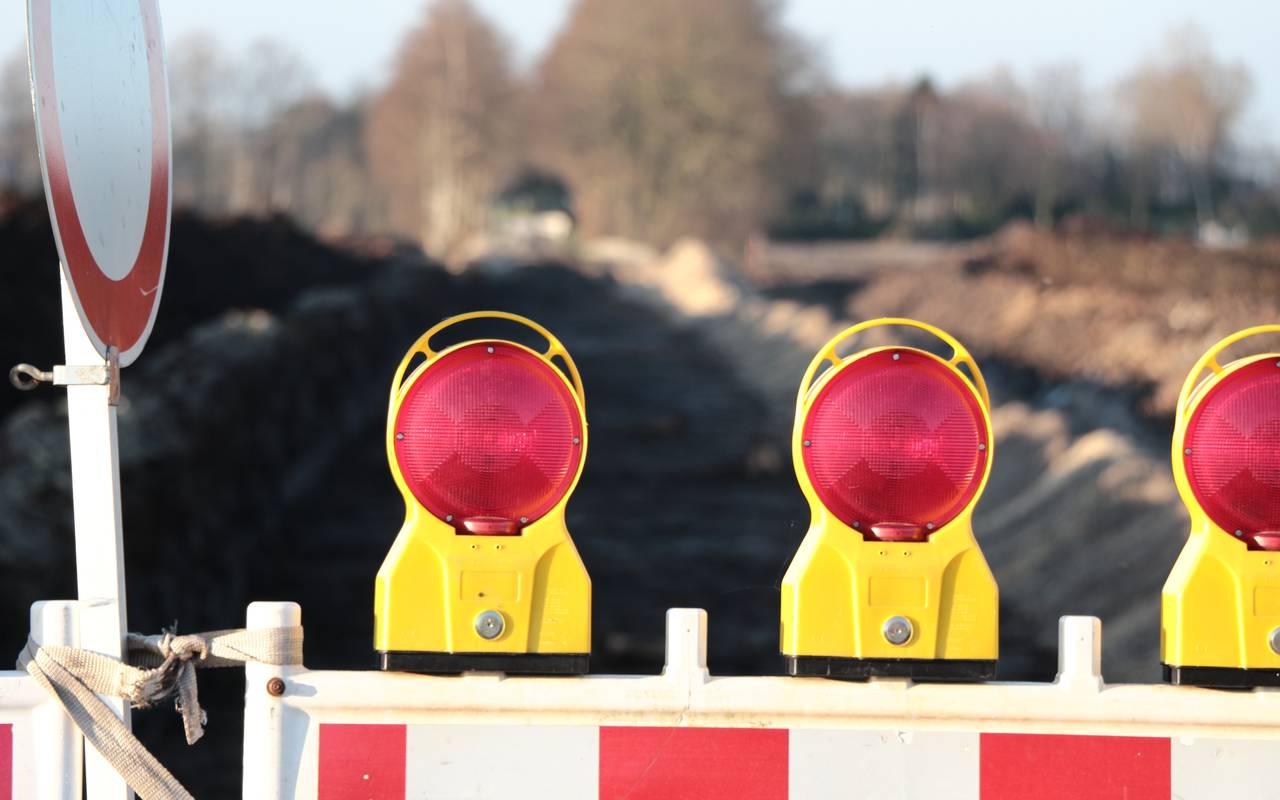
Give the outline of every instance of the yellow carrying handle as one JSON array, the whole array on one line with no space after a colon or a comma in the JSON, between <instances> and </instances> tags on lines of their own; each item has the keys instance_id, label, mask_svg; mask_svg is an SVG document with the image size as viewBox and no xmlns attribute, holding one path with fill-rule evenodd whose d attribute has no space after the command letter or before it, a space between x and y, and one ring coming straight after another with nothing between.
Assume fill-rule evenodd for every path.
<instances>
[{"instance_id":1,"label":"yellow carrying handle","mask_svg":"<svg viewBox=\"0 0 1280 800\"><path fill-rule=\"evenodd\" d=\"M392 424L393 413L406 371L416 355L423 355L428 363L436 359L441 354L431 348L430 343L435 336L446 329L461 323L478 319L500 319L518 323L536 332L548 342L548 349L541 354L548 361L558 356L562 359L568 371L572 386L580 402L585 408L585 395L580 375L574 362L561 342L545 328L528 318L508 312L495 311L470 312L445 319L426 331L412 346L405 355L396 371L391 388L388 419L388 425Z\"/></svg>"},{"instance_id":2,"label":"yellow carrying handle","mask_svg":"<svg viewBox=\"0 0 1280 800\"><path fill-rule=\"evenodd\" d=\"M824 361L829 361L836 368L847 360L836 354L836 348L855 335L877 327L897 326L915 328L929 333L952 348L952 356L946 361L954 367L963 363L969 370L973 380L965 377L976 389L985 410L989 415L991 407L987 386L975 361L966 349L953 337L940 329L926 323L906 318L881 318L862 322L845 329L828 341L813 359L805 373L797 394L796 414L798 420L803 412L804 400L811 385Z\"/></svg>"},{"instance_id":3,"label":"yellow carrying handle","mask_svg":"<svg viewBox=\"0 0 1280 800\"><path fill-rule=\"evenodd\" d=\"M1218 362L1218 355L1225 349L1245 339L1260 335L1280 333L1280 325L1271 324L1252 327L1239 331L1224 338L1211 347L1196 363L1183 384L1176 407L1176 423L1181 423L1195 389L1198 385L1201 374L1207 369L1216 375L1222 373L1225 368Z\"/></svg>"}]
</instances>

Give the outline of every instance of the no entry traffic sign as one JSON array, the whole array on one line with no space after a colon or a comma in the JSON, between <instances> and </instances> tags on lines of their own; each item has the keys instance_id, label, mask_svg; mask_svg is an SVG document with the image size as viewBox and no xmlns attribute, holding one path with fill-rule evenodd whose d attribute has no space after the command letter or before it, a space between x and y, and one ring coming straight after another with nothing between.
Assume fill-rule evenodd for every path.
<instances>
[{"instance_id":1,"label":"no entry traffic sign","mask_svg":"<svg viewBox=\"0 0 1280 800\"><path fill-rule=\"evenodd\" d=\"M115 347L122 367L131 363L144 348L158 308L166 265L171 208L171 142L163 39L156 0L29 0L29 48L36 122L47 199L61 259L81 321L100 355Z\"/></svg>"},{"instance_id":2,"label":"no entry traffic sign","mask_svg":"<svg viewBox=\"0 0 1280 800\"><path fill-rule=\"evenodd\" d=\"M74 367L108 366L107 383L67 381L78 594L83 606L79 647L117 659L123 654L127 618L119 476L117 410L119 375L113 365L126 366L138 358L152 329L164 280L171 211L171 143L164 47L157 0L28 0L28 42L34 107L46 196L63 270L63 324L68 364ZM95 750L83 753L89 800L127 800L133 796L124 778ZM129 707L119 698L103 699L128 727Z\"/></svg>"}]
</instances>

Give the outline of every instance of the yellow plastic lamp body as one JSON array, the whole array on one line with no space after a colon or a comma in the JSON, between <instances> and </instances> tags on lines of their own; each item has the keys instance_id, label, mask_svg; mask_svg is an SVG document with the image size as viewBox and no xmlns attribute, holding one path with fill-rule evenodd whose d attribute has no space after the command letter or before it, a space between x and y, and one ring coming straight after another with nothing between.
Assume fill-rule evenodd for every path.
<instances>
[{"instance_id":1,"label":"yellow plastic lamp body","mask_svg":"<svg viewBox=\"0 0 1280 800\"><path fill-rule=\"evenodd\" d=\"M386 431L386 447L392 475L405 500L406 519L377 575L375 589L375 649L382 652L513 654L589 654L591 626L591 581L565 526L565 510L585 463L587 432L583 389L576 366L560 342L544 328L520 316L503 312L474 312L444 320L421 336L401 361L392 384ZM541 353L513 342L505 343L534 354L569 388L576 401L582 433L577 471L563 497L544 515L523 528L518 535L491 536L458 534L453 525L433 515L414 495L399 467L395 452L395 424L400 406L411 388L443 356L481 340L466 341L437 352L430 348L431 339L447 328L472 319L503 319L526 325L546 339L550 347ZM480 614L499 613L501 633L493 637L493 626L482 636ZM409 366L418 356L423 359L407 380L403 379ZM553 364L555 357L562 360L569 377Z\"/></svg>"},{"instance_id":2,"label":"yellow plastic lamp body","mask_svg":"<svg viewBox=\"0 0 1280 800\"><path fill-rule=\"evenodd\" d=\"M1170 668L1186 672L1187 678L1178 682L1241 686L1280 683L1280 655L1272 643L1280 627L1280 551L1253 550L1232 531L1226 531L1211 519L1193 493L1186 469L1186 438L1191 420L1208 393L1241 370L1261 360L1280 361L1280 354L1273 353L1243 357L1224 366L1217 359L1224 349L1248 338L1264 334L1280 334L1280 324L1249 328L1223 339L1201 357L1184 383L1177 405L1172 450L1174 481L1191 517L1190 535L1163 588L1161 607L1161 659L1170 678ZM1196 668L1206 668L1198 678Z\"/></svg>"},{"instance_id":3,"label":"yellow plastic lamp body","mask_svg":"<svg viewBox=\"0 0 1280 800\"><path fill-rule=\"evenodd\" d=\"M998 593L996 582L976 542L971 523L973 510L989 477L993 448L988 391L975 361L955 339L937 328L910 319L877 319L848 328L828 342L810 364L798 393L792 448L796 474L811 511L811 525L783 580L781 596L781 652L786 656L846 659L995 661L998 654ZM834 515L820 499L804 468L804 424L822 388L846 367L867 356L886 350L921 353L952 370L980 402L988 450L978 488L961 512L922 541L896 542L869 540ZM883 326L904 326L926 331L952 347L952 356L946 360L926 351L903 347L876 347L842 358L835 349L860 332ZM897 616L910 622L910 638L904 643L891 643L885 624ZM832 366L818 375L824 362ZM973 380L958 368L966 366Z\"/></svg>"}]
</instances>

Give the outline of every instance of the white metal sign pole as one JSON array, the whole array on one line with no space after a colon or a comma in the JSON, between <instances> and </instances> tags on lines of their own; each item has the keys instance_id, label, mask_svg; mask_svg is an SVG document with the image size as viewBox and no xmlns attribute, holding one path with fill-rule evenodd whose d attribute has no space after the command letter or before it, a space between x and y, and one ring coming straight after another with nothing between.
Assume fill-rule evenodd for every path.
<instances>
[{"instance_id":1,"label":"white metal sign pole","mask_svg":"<svg viewBox=\"0 0 1280 800\"><path fill-rule=\"evenodd\" d=\"M79 607L81 648L118 658L122 657L126 625L125 581L117 429L117 409L110 401L111 385L68 385L67 389ZM84 330L63 271L60 269L66 365L97 366L106 364ZM89 800L127 800L134 795L120 775L89 745L84 756ZM102 697L127 726L130 722L130 711L125 699Z\"/></svg>"}]
</instances>

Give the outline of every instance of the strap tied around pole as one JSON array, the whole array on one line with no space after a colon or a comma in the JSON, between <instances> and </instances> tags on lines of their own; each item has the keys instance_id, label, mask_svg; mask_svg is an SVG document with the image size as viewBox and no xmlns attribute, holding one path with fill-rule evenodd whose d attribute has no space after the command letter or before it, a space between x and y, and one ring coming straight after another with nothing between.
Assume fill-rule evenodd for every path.
<instances>
[{"instance_id":1,"label":"strap tied around pole","mask_svg":"<svg viewBox=\"0 0 1280 800\"><path fill-rule=\"evenodd\" d=\"M228 630L179 636L171 629L158 636L126 635L126 663L102 654L65 646L42 646L29 639L18 659L18 669L28 673L59 701L84 736L142 797L186 799L192 796L141 744L98 695L123 697L135 708L147 708L174 695L188 744L193 744L201 738L207 719L198 702L196 668L237 667L249 662L277 665L301 665L303 630L300 626L249 630Z\"/></svg>"}]
</instances>

